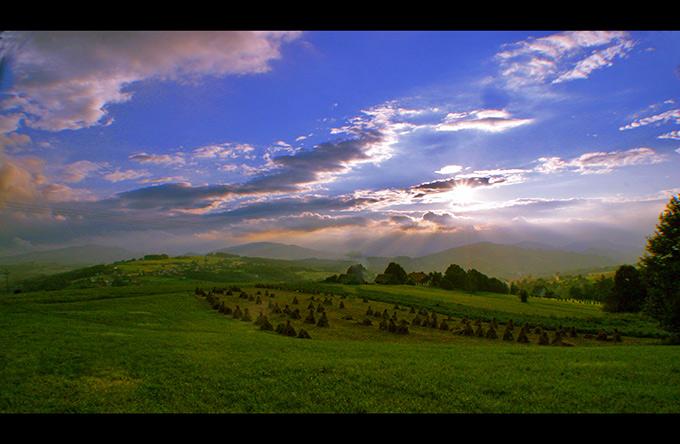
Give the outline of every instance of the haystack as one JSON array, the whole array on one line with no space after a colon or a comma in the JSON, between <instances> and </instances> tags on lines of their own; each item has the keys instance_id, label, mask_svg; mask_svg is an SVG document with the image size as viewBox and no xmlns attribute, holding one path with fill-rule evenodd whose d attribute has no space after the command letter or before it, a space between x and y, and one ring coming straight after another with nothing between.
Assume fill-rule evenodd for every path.
<instances>
[{"instance_id":1,"label":"haystack","mask_svg":"<svg viewBox=\"0 0 680 444\"><path fill-rule=\"evenodd\" d=\"M563 340L562 334L560 330L556 330L555 334L551 342L551 345L558 345L558 346L563 344Z\"/></svg>"},{"instance_id":2,"label":"haystack","mask_svg":"<svg viewBox=\"0 0 680 444\"><path fill-rule=\"evenodd\" d=\"M316 320L314 316L314 311L312 310L310 310L308 316L305 318L304 323L311 324L315 324L316 322Z\"/></svg>"},{"instance_id":3,"label":"haystack","mask_svg":"<svg viewBox=\"0 0 680 444\"><path fill-rule=\"evenodd\" d=\"M243 314L239 306L237 305L233 312L233 318L235 319L239 319L241 318Z\"/></svg>"},{"instance_id":4,"label":"haystack","mask_svg":"<svg viewBox=\"0 0 680 444\"><path fill-rule=\"evenodd\" d=\"M254 323L255 325L260 326L263 324L265 318L263 313L261 310L260 312Z\"/></svg>"},{"instance_id":5,"label":"haystack","mask_svg":"<svg viewBox=\"0 0 680 444\"><path fill-rule=\"evenodd\" d=\"M318 320L317 325L319 327L329 327L328 319L327 318L325 310L322 314L321 318Z\"/></svg>"},{"instance_id":6,"label":"haystack","mask_svg":"<svg viewBox=\"0 0 680 444\"><path fill-rule=\"evenodd\" d=\"M302 328L301 328L299 332L297 337L303 339L311 339L311 337L307 331Z\"/></svg>"},{"instance_id":7,"label":"haystack","mask_svg":"<svg viewBox=\"0 0 680 444\"><path fill-rule=\"evenodd\" d=\"M494 325L490 325L488 331L487 329L486 338L489 339L497 339L498 337L496 330L493 326Z\"/></svg>"},{"instance_id":8,"label":"haystack","mask_svg":"<svg viewBox=\"0 0 680 444\"><path fill-rule=\"evenodd\" d=\"M293 337L297 336L297 333L291 324L289 320L286 322L286 326L284 327L284 331L283 333L284 335Z\"/></svg>"},{"instance_id":9,"label":"haystack","mask_svg":"<svg viewBox=\"0 0 680 444\"><path fill-rule=\"evenodd\" d=\"M517 342L520 343L529 343L529 340L527 334L528 329L524 325L520 330L517 338Z\"/></svg>"},{"instance_id":10,"label":"haystack","mask_svg":"<svg viewBox=\"0 0 680 444\"><path fill-rule=\"evenodd\" d=\"M273 329L273 327L271 323L269 322L267 317L265 315L259 329L267 331L272 331Z\"/></svg>"},{"instance_id":11,"label":"haystack","mask_svg":"<svg viewBox=\"0 0 680 444\"><path fill-rule=\"evenodd\" d=\"M250 317L249 309L247 308L245 308L241 317L242 322L243 321L250 322L252 321L251 315Z\"/></svg>"}]
</instances>

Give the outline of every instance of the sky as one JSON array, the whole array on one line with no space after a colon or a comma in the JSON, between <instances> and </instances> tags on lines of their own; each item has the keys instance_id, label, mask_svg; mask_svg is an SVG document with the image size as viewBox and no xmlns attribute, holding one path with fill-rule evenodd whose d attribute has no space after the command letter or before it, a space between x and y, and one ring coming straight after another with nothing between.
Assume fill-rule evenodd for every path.
<instances>
[{"instance_id":1,"label":"sky","mask_svg":"<svg viewBox=\"0 0 680 444\"><path fill-rule=\"evenodd\" d=\"M0 256L82 244L110 245L146 252L205 252L247 242L273 241L344 253L417 256L479 241L505 243L534 242L561 248L574 245L642 247L671 195L680 193L680 33L663 31L409 32L364 31L116 32L0 32Z\"/></svg>"}]
</instances>

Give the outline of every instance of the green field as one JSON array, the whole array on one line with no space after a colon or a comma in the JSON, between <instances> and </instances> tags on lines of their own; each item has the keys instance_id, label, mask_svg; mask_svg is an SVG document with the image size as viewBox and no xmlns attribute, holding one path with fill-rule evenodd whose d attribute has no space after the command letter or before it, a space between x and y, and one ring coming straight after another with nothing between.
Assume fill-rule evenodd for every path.
<instances>
[{"instance_id":1,"label":"green field","mask_svg":"<svg viewBox=\"0 0 680 444\"><path fill-rule=\"evenodd\" d=\"M238 259L210 259L193 272L180 267L198 262L194 259L118 263L118 269L102 272L117 274L121 285L102 284L114 278L100 274L70 280L64 289L0 296L0 412L680 412L680 348L657 345L664 334L653 322L636 315L619 317L601 312L598 306L532 298L525 305L511 295L473 294L407 286L327 286L310 282L297 283L301 273L322 274L324 270L290 268L277 272L275 263L243 259L238 272L227 273ZM436 312L454 328L460 327L462 317L480 320L486 330L493 316L500 322L499 337L507 320L549 328L553 323L578 327L578 338L567 338L572 347L540 346L532 330L529 344L466 336L428 327L410 326L408 336L379 330L379 318L372 317L373 326L358 325L368 307L407 320L414 319L409 307ZM303 319L291 321L295 329L305 328L313 339L305 340L259 330L256 325L214 311L205 298L194 295L195 287L231 286L242 275L288 276L289 286L336 294L332 296L253 287L261 280L248 278L237 283L251 296L261 293L262 304L234 296L217 295L229 307L249 308L253 320L262 310L275 326L288 318L269 311L269 302L300 309ZM325 328L303 323L312 295L316 306L327 297L333 305L324 305L331 327ZM584 332L622 326L623 343L604 342L586 338ZM286 283L275 278L263 282ZM276 293L273 298L265 296L265 291Z\"/></svg>"}]
</instances>

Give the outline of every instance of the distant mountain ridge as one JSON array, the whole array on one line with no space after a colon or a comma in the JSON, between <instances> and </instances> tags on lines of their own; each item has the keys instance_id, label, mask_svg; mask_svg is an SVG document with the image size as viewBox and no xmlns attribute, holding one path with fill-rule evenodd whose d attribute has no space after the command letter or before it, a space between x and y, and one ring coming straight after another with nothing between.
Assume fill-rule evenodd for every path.
<instances>
[{"instance_id":1,"label":"distant mountain ridge","mask_svg":"<svg viewBox=\"0 0 680 444\"><path fill-rule=\"evenodd\" d=\"M137 253L121 248L96 245L84 245L80 246L68 247L51 250L32 252L16 255L0 257L0 264L14 264L31 263L52 264L75 265L89 265L104 264L137 257L141 257L142 253Z\"/></svg>"},{"instance_id":2,"label":"distant mountain ridge","mask_svg":"<svg viewBox=\"0 0 680 444\"><path fill-rule=\"evenodd\" d=\"M221 249L214 252L236 254L241 256L256 257L260 257L274 259L297 260L306 259L342 259L344 255L331 253L297 246L271 242L258 242L252 243L242 244Z\"/></svg>"},{"instance_id":3,"label":"distant mountain ridge","mask_svg":"<svg viewBox=\"0 0 680 444\"><path fill-rule=\"evenodd\" d=\"M616 260L602 256L565 251L546 247L540 249L535 246L531 248L485 242L481 242L448 249L437 253L415 258L367 258L369 270L378 269L387 264L392 260L399 263L409 272L414 271L443 271L451 264L457 264L466 269L474 268L487 275L501 278L510 279L528 275L542 276L557 273L567 274L588 270L615 266L619 264Z\"/></svg>"},{"instance_id":4,"label":"distant mountain ridge","mask_svg":"<svg viewBox=\"0 0 680 444\"><path fill-rule=\"evenodd\" d=\"M479 242L445 250L432 254L418 257L400 256L385 257L375 256L358 257L351 259L356 263L360 263L373 273L382 273L390 262L398 262L407 272L418 271L444 271L451 264L457 264L466 269L474 268L481 272L491 276L508 279L512 279L527 275L546 276L557 273L568 274L616 266L626 262L609 256L582 252L566 251L538 243L528 242L517 245L507 245L488 242ZM338 259L342 256L292 245L287 245L268 242L245 244L220 250L221 251L239 255L293 260L313 258L329 258Z\"/></svg>"}]
</instances>

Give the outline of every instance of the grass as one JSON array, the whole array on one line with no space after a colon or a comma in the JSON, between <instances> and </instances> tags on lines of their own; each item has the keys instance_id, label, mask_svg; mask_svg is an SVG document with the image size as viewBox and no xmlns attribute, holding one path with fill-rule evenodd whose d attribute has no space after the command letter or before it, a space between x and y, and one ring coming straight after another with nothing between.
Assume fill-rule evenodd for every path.
<instances>
[{"instance_id":1,"label":"grass","mask_svg":"<svg viewBox=\"0 0 680 444\"><path fill-rule=\"evenodd\" d=\"M514 317L526 315L500 296L452 294L406 288L345 287L344 291L377 296L364 305L360 297L347 297L345 312L338 310L339 296L328 309L330 328L308 327L313 340L303 340L260 331L252 323L236 320L213 311L204 299L192 295L197 282L178 276L144 278L140 284L119 287L72 289L1 296L0 301L0 412L680 412L680 347L657 346L652 339L625 337L623 345L582 340L573 347L545 347L529 345L460 336L416 326L408 336L394 335L374 327L361 327L340 318L346 312L360 319L369 303L373 309L394 311L392 298L437 307L440 312L460 306L486 314L499 312ZM563 320L575 319L587 323L610 315L588 312L592 308L539 305L532 298L526 316L548 321L553 314ZM304 318L308 295L273 289L277 303L286 304L297 294ZM260 306L234 295L224 298L230 306L250 307L254 319ZM397 311L400 318L413 317L406 311ZM264 289L246 288L249 293ZM272 317L273 324L284 320ZM294 321L297 330L303 321Z\"/></svg>"}]
</instances>

